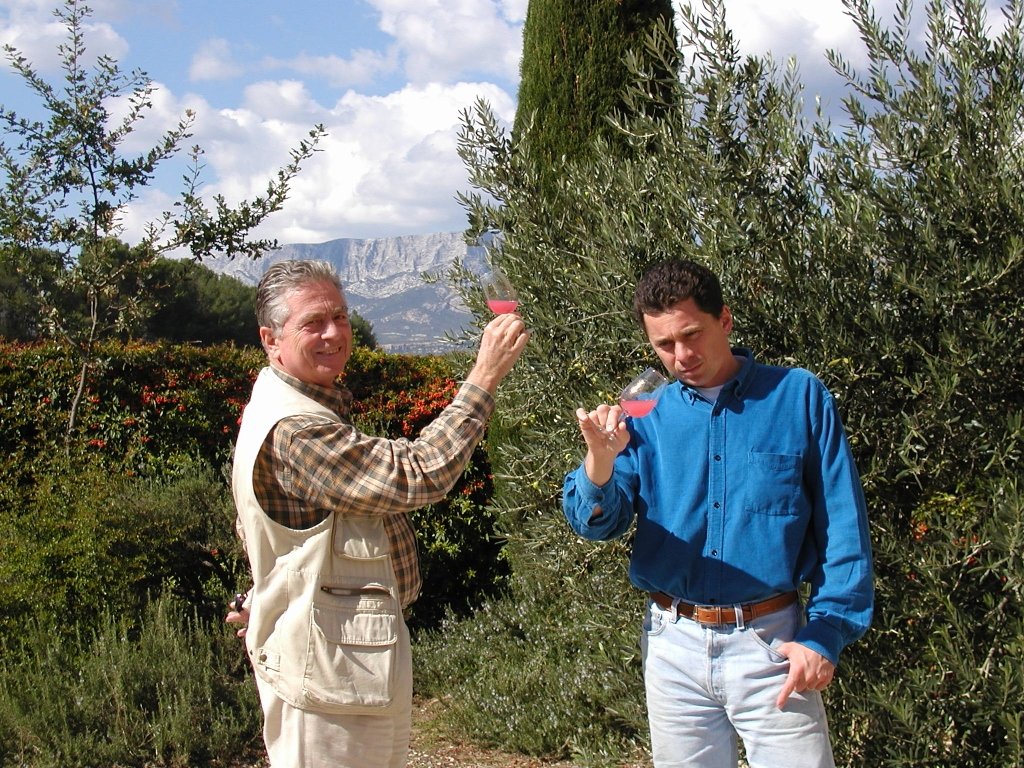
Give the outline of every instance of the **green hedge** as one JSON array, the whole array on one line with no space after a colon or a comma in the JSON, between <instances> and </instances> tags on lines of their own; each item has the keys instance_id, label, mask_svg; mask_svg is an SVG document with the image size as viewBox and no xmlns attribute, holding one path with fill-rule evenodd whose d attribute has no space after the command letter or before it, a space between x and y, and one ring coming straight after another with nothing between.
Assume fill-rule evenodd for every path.
<instances>
[{"instance_id":1,"label":"green hedge","mask_svg":"<svg viewBox=\"0 0 1024 768\"><path fill-rule=\"evenodd\" d=\"M227 346L204 347L181 345L110 342L100 346L88 373L71 445L76 454L127 474L161 474L180 457L194 457L215 465L225 462L252 382L264 359L260 350ZM23 463L63 447L78 374L78 361L68 348L58 343L32 344L0 343L0 456L18 456Z\"/></svg>"},{"instance_id":2,"label":"green hedge","mask_svg":"<svg viewBox=\"0 0 1024 768\"><path fill-rule=\"evenodd\" d=\"M266 359L260 349L140 343L103 345L90 370L76 428L66 452L65 436L77 372L71 356L61 344L0 344L0 498L13 511L0 530L0 543L7 554L1 563L0 600L7 608L0 626L10 626L57 605L64 614L90 622L104 604L125 610L172 582L175 593L195 603L203 616L217 616L227 595L248 582L233 531L233 511L224 477L239 419L253 381ZM493 483L485 448L481 445L448 499L413 514L421 546L425 585L411 622L414 628L436 625L447 609L463 614L484 595L499 588L508 571L487 505ZM412 438L443 408L457 389L457 368L469 362L461 358L397 356L356 347L343 381L354 393L353 418L367 430L394 438Z\"/></svg>"}]
</instances>

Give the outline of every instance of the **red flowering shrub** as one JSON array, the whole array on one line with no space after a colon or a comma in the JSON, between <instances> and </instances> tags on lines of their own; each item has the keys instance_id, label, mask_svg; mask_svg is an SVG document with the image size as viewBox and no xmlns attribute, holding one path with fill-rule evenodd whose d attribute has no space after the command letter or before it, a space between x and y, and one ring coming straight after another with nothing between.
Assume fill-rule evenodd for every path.
<instances>
[{"instance_id":1,"label":"red flowering shrub","mask_svg":"<svg viewBox=\"0 0 1024 768\"><path fill-rule=\"evenodd\" d=\"M259 350L226 346L200 348L186 345L109 343L101 347L88 377L70 446L106 466L130 473L159 475L167 463L188 456L215 464L225 462L252 380L264 357ZM33 454L63 447L77 372L75 361L60 344L0 344L0 394L6 407L0 419L0 452L30 460Z\"/></svg>"},{"instance_id":2,"label":"red flowering shrub","mask_svg":"<svg viewBox=\"0 0 1024 768\"><path fill-rule=\"evenodd\" d=\"M101 348L86 383L68 460L59 471L74 473L75 462L90 470L79 472L82 499L101 498L96 489L83 487L98 478L131 477L161 481L192 475L196 462L219 469L228 462L242 412L257 372L267 363L261 349L226 346L202 347L156 343L107 344ZM12 510L31 510L33 489L54 469L53 456L63 455L70 405L78 373L72 356L59 344L0 344L0 501ZM424 590L414 612L413 627L435 625L448 607L463 612L501 583L508 570L493 532L495 519L487 507L492 489L488 456L481 445L448 499L414 513L424 575ZM450 401L459 387L453 375L454 359L392 355L357 347L342 380L354 393L353 420L366 431L388 437L413 439ZM240 555L229 526L219 522L226 538L182 550L177 531L157 527L167 535L148 542L150 548L172 550L177 554L160 560L178 569L159 573L196 592L196 573L210 573L208 563L222 560L231 574ZM81 518L65 522L72 529L79 525L94 531L106 512L70 499L67 507ZM76 590L89 590L89 579L75 572ZM105 545L96 557L115 557L114 550ZM121 569L126 580L146 568ZM25 573L47 572L26 564ZM138 585L153 589L151 577ZM25 592L29 600L38 583ZM72 493L73 483L62 491Z\"/></svg>"}]
</instances>

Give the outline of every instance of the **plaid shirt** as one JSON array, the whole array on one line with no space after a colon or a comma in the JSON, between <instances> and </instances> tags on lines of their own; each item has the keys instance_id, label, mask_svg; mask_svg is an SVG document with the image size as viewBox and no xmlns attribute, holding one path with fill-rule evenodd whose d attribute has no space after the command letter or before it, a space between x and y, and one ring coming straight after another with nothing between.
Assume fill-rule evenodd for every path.
<instances>
[{"instance_id":1,"label":"plaid shirt","mask_svg":"<svg viewBox=\"0 0 1024 768\"><path fill-rule=\"evenodd\" d=\"M465 382L450 405L413 441L402 439L393 440L361 434L348 420L352 394L342 387L328 388L306 383L275 368L274 372L298 391L342 416L341 423L306 414L279 420L260 450L252 476L257 500L271 519L292 529L307 529L325 520L331 512L356 515L383 515L402 607L408 607L420 593L421 580L415 534L407 512L442 499L450 491L468 463L495 406L489 392Z\"/></svg>"}]
</instances>

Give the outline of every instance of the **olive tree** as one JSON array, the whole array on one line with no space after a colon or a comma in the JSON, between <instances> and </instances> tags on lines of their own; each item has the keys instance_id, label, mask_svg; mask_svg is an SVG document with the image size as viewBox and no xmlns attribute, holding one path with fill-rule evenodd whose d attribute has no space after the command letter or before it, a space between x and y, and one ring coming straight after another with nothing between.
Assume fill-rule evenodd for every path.
<instances>
[{"instance_id":1,"label":"olive tree","mask_svg":"<svg viewBox=\"0 0 1024 768\"><path fill-rule=\"evenodd\" d=\"M854 71L843 52L823 52L848 85L843 120L806 113L797 65L740 54L720 0L707 0L701 9L683 8L681 78L669 83L656 67L633 66L634 84L622 113L610 117L638 151L625 153L599 138L587 159L560 165L554 189L542 199L532 193L543 170L526 137L509 136L483 103L465 116L461 147L475 189L462 197L472 220L505 229L501 264L516 284L532 341L500 396L497 495L514 568L512 596L484 622L490 675L464 684L478 715L472 727L494 739L528 692L538 701L517 723L550 729L539 742L596 758L645 738L635 636L642 601L624 577L629 539L600 546L577 541L559 511L562 476L583 456L573 410L608 398L652 356L628 309L634 283L647 264L667 256L693 257L719 272L736 321L735 340L767 362L805 366L822 378L836 396L863 476L873 530L878 598L875 628L845 652L829 700L837 760L844 765L1010 765L1021 760L1024 626L1024 527L1019 486L1024 378L1021 294L1024 289L1022 138L1024 131L1024 9L1018 0L1005 3L1003 27L989 30L982 0L927 3L924 44L912 45L910 1L900 1L890 25L878 20L869 0L843 0L868 55L865 73ZM675 41L667 29L648 38L643 56L675 60ZM457 275L470 305L487 317L469 273ZM526 677L495 661L507 656ZM531 734L516 728L514 739L530 744Z\"/></svg>"},{"instance_id":2,"label":"olive tree","mask_svg":"<svg viewBox=\"0 0 1024 768\"><path fill-rule=\"evenodd\" d=\"M220 195L213 199L212 210L200 195L203 149L192 145L181 195L174 208L148 224L140 242L130 245L122 243L124 210L154 178L161 164L179 152L190 138L195 115L190 109L147 152L128 154L124 143L152 107L154 83L144 71L123 72L115 59L100 54L91 65L84 35L91 10L82 0L68 0L54 14L67 28L66 40L57 48L64 82L48 83L24 55L9 44L4 48L9 65L39 100L44 117L32 120L0 105L0 184L0 250L3 262L14 267L21 286L30 286L40 317L36 330L42 335L65 341L82 362L75 404L83 393L96 342L106 334L136 327L144 314L146 277L160 253L186 248L196 260L214 253L254 258L277 243L264 239L249 239L250 231L283 206L301 163L311 157L324 130L316 125L291 153L291 158L268 184L265 194L231 207ZM69 440L74 430L76 408L72 408L68 429Z\"/></svg>"}]
</instances>

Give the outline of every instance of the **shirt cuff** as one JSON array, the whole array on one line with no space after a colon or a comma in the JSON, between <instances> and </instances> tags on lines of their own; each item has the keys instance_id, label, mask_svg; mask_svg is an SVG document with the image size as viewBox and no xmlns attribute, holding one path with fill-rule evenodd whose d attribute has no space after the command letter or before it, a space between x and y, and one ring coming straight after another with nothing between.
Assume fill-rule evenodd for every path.
<instances>
[{"instance_id":1,"label":"shirt cuff","mask_svg":"<svg viewBox=\"0 0 1024 768\"><path fill-rule=\"evenodd\" d=\"M795 639L796 642L807 647L826 658L834 665L838 665L839 657L844 644L842 633L823 619L810 619L807 625L802 628Z\"/></svg>"},{"instance_id":2,"label":"shirt cuff","mask_svg":"<svg viewBox=\"0 0 1024 768\"><path fill-rule=\"evenodd\" d=\"M599 486L592 482L581 465L572 476L572 486L571 495L576 498L570 504L563 498L563 507L571 526L579 535L592 540L603 540L613 536L617 520L604 512L607 489L613 486L611 480L603 486ZM567 485L562 490L565 497ZM595 516L595 512L600 509L601 513Z\"/></svg>"},{"instance_id":3,"label":"shirt cuff","mask_svg":"<svg viewBox=\"0 0 1024 768\"><path fill-rule=\"evenodd\" d=\"M455 397L456 402L460 400L468 405L474 416L483 421L487 421L493 413L496 403L490 392L470 382L463 381Z\"/></svg>"},{"instance_id":4,"label":"shirt cuff","mask_svg":"<svg viewBox=\"0 0 1024 768\"><path fill-rule=\"evenodd\" d=\"M589 477L584 469L580 467L575 478L578 491L581 497L586 501L598 504L604 500L605 491L612 483L611 479L602 486L595 484Z\"/></svg>"}]
</instances>

